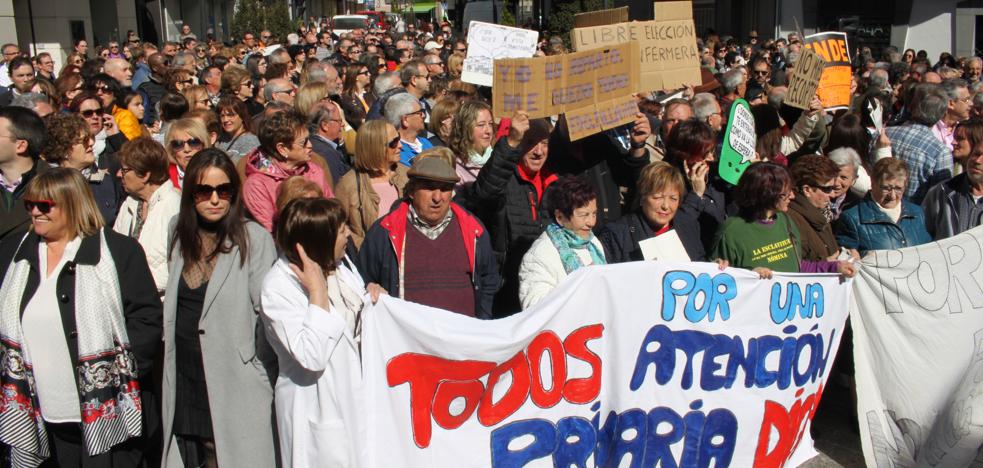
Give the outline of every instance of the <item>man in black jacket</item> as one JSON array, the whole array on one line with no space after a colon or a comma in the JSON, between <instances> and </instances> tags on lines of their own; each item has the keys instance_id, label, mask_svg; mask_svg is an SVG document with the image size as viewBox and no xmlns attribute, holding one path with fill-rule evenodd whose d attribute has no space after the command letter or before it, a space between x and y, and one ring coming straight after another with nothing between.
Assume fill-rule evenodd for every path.
<instances>
[{"instance_id":1,"label":"man in black jacket","mask_svg":"<svg viewBox=\"0 0 983 468\"><path fill-rule=\"evenodd\" d=\"M145 115L142 123L148 126L152 126L156 121L160 120L157 104L167 91L164 82L164 74L167 69L166 57L160 53L151 55L147 60L151 73L148 80L140 84L138 90L143 97L145 110Z\"/></svg>"},{"instance_id":2,"label":"man in black jacket","mask_svg":"<svg viewBox=\"0 0 983 468\"><path fill-rule=\"evenodd\" d=\"M2 192L2 202L0 208L0 241L11 235L25 232L30 219L23 205L23 195L29 182L37 175L47 170L49 166L39 158L45 135L45 128L41 119L31 110L19 107L0 108L0 192Z\"/></svg>"}]
</instances>

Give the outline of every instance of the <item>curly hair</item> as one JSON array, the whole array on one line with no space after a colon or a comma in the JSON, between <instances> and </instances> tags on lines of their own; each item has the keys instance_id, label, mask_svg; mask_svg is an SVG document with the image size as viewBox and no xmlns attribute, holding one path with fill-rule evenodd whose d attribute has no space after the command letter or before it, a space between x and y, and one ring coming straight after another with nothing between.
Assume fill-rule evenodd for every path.
<instances>
[{"instance_id":1,"label":"curly hair","mask_svg":"<svg viewBox=\"0 0 983 468\"><path fill-rule=\"evenodd\" d=\"M68 158L74 145L78 143L83 138L89 138L90 134L88 124L79 114L65 113L58 113L50 115L46 122L47 129L42 154L43 159L52 164L60 165Z\"/></svg>"},{"instance_id":2,"label":"curly hair","mask_svg":"<svg viewBox=\"0 0 983 468\"><path fill-rule=\"evenodd\" d=\"M298 110L291 109L276 113L272 116L264 120L258 131L258 137L262 151L269 156L280 158L276 145L281 144L290 145L300 132L306 128L306 119Z\"/></svg>"},{"instance_id":3,"label":"curly hair","mask_svg":"<svg viewBox=\"0 0 983 468\"><path fill-rule=\"evenodd\" d=\"M574 211L587 205L593 200L597 199L597 191L593 184L583 178L575 176L564 176L551 185L551 190L547 192L546 206L552 211L558 211L568 218L572 216Z\"/></svg>"},{"instance_id":4,"label":"curly hair","mask_svg":"<svg viewBox=\"0 0 983 468\"><path fill-rule=\"evenodd\" d=\"M832 179L836 178L839 173L839 168L836 163L826 156L814 155L804 155L796 160L790 170L793 182L795 187L800 190L803 186L807 185L811 187L820 187Z\"/></svg>"},{"instance_id":5,"label":"curly hair","mask_svg":"<svg viewBox=\"0 0 983 468\"><path fill-rule=\"evenodd\" d=\"M474 132L474 125L478 119L479 113L483 110L488 111L490 115L493 111L489 105L479 101L471 101L462 105L458 110L454 118L450 135L448 146L461 161L468 161L469 153L473 150L474 142L473 138Z\"/></svg>"}]
</instances>

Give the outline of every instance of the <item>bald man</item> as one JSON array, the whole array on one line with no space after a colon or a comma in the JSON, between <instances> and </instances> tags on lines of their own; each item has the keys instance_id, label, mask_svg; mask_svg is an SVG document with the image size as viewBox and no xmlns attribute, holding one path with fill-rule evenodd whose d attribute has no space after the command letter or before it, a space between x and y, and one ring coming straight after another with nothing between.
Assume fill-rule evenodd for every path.
<instances>
[{"instance_id":1,"label":"bald man","mask_svg":"<svg viewBox=\"0 0 983 468\"><path fill-rule=\"evenodd\" d=\"M127 60L119 58L109 58L104 65L104 72L118 81L122 86L129 87L132 85L132 80L133 72L131 64Z\"/></svg>"},{"instance_id":2,"label":"bald man","mask_svg":"<svg viewBox=\"0 0 983 468\"><path fill-rule=\"evenodd\" d=\"M931 83L940 84L942 81L941 75L933 71L929 71L924 74L922 78L922 83Z\"/></svg>"}]
</instances>

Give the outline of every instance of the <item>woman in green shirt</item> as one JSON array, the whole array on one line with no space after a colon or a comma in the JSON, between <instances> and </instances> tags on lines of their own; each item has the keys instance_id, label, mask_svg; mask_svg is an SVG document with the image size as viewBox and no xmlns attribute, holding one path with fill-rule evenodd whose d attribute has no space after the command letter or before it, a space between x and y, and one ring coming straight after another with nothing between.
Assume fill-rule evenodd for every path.
<instances>
[{"instance_id":1,"label":"woman in green shirt","mask_svg":"<svg viewBox=\"0 0 983 468\"><path fill-rule=\"evenodd\" d=\"M855 273L855 266L849 261L810 261L802 259L799 230L786 214L791 201L795 196L790 175L785 167L774 163L763 162L751 165L743 174L734 192L734 199L738 209L738 216L729 217L718 230L713 243L711 257L725 259L734 267L751 269L766 279L771 277L773 271L787 272L828 273L837 272L851 278Z\"/></svg>"}]
</instances>

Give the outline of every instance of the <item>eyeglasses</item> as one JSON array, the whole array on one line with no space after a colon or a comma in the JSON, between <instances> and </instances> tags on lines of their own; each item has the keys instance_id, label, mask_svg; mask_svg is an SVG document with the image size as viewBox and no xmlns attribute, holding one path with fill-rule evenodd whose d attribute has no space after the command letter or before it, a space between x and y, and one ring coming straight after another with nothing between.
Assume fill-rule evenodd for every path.
<instances>
[{"instance_id":1,"label":"eyeglasses","mask_svg":"<svg viewBox=\"0 0 983 468\"><path fill-rule=\"evenodd\" d=\"M422 117L425 116L425 112L422 108L418 110L413 112L411 112L406 114L407 117L415 115L418 115Z\"/></svg>"},{"instance_id":2,"label":"eyeglasses","mask_svg":"<svg viewBox=\"0 0 983 468\"><path fill-rule=\"evenodd\" d=\"M103 112L101 108L97 108L95 109L90 109L82 111L79 111L79 114L88 119L89 119L97 115L102 116Z\"/></svg>"},{"instance_id":3,"label":"eyeglasses","mask_svg":"<svg viewBox=\"0 0 983 468\"><path fill-rule=\"evenodd\" d=\"M291 89L287 89L275 90L271 93L273 94L280 93L287 93L293 95L297 92L295 88L289 88Z\"/></svg>"},{"instance_id":4,"label":"eyeglasses","mask_svg":"<svg viewBox=\"0 0 983 468\"><path fill-rule=\"evenodd\" d=\"M401 138L400 136L397 136L391 140L387 145L390 149L395 149L399 146Z\"/></svg>"},{"instance_id":5,"label":"eyeglasses","mask_svg":"<svg viewBox=\"0 0 983 468\"><path fill-rule=\"evenodd\" d=\"M175 151L183 149L186 146L195 151L200 150L203 146L203 141L197 138L192 138L187 140L173 140L169 143L171 149Z\"/></svg>"},{"instance_id":6,"label":"eyeglasses","mask_svg":"<svg viewBox=\"0 0 983 468\"><path fill-rule=\"evenodd\" d=\"M754 75L761 76L767 76L770 72L766 70L762 71L763 70L754 70L753 73Z\"/></svg>"},{"instance_id":7,"label":"eyeglasses","mask_svg":"<svg viewBox=\"0 0 983 468\"><path fill-rule=\"evenodd\" d=\"M835 190L835 186L831 185L823 186L816 185L814 186L810 186L825 193L826 194L830 194Z\"/></svg>"},{"instance_id":8,"label":"eyeglasses","mask_svg":"<svg viewBox=\"0 0 983 468\"><path fill-rule=\"evenodd\" d=\"M903 193L905 189L904 187L894 186L879 186L879 189L883 192L888 193L892 192L901 194Z\"/></svg>"},{"instance_id":9,"label":"eyeglasses","mask_svg":"<svg viewBox=\"0 0 983 468\"><path fill-rule=\"evenodd\" d=\"M364 70L357 73L357 76L362 75L370 75L370 72L366 70Z\"/></svg>"},{"instance_id":10,"label":"eyeglasses","mask_svg":"<svg viewBox=\"0 0 983 468\"><path fill-rule=\"evenodd\" d=\"M307 147L310 142L310 137L294 141L292 142L292 146L298 146L302 148Z\"/></svg>"},{"instance_id":11,"label":"eyeglasses","mask_svg":"<svg viewBox=\"0 0 983 468\"><path fill-rule=\"evenodd\" d=\"M456 52L465 52L468 50L465 48L457 48L453 50Z\"/></svg>"},{"instance_id":12,"label":"eyeglasses","mask_svg":"<svg viewBox=\"0 0 983 468\"><path fill-rule=\"evenodd\" d=\"M189 79L179 81L176 83L188 85L192 85L194 82L192 81L194 80L189 78Z\"/></svg>"},{"instance_id":13,"label":"eyeglasses","mask_svg":"<svg viewBox=\"0 0 983 468\"><path fill-rule=\"evenodd\" d=\"M213 186L205 184L200 184L195 187L193 196L197 204L211 199L213 193L216 193L220 200L228 201L232 199L235 193L234 185L230 182L229 182L217 186Z\"/></svg>"},{"instance_id":14,"label":"eyeglasses","mask_svg":"<svg viewBox=\"0 0 983 468\"><path fill-rule=\"evenodd\" d=\"M126 167L121 165L119 171L121 177L126 175L129 171L130 172L135 170L132 168Z\"/></svg>"},{"instance_id":15,"label":"eyeglasses","mask_svg":"<svg viewBox=\"0 0 983 468\"><path fill-rule=\"evenodd\" d=\"M23 201L25 209L28 213L32 212L34 208L37 208L40 213L44 214L48 214L51 210L57 204L53 201L44 199L42 200L34 200L24 199Z\"/></svg>"}]
</instances>

